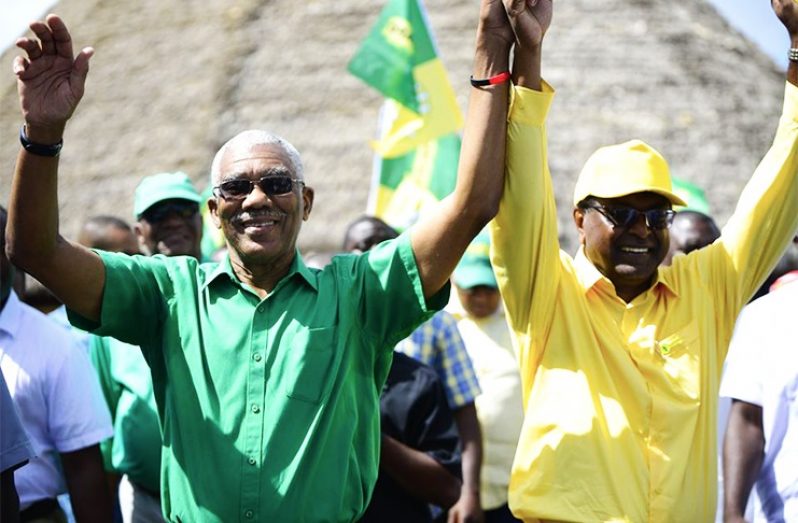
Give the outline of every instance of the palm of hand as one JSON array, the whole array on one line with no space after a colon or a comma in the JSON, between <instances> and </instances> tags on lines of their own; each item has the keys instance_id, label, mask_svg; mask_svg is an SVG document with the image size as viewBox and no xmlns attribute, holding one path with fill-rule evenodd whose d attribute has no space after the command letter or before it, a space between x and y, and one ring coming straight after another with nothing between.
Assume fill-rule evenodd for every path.
<instances>
[{"instance_id":1,"label":"palm of hand","mask_svg":"<svg viewBox=\"0 0 798 523\"><path fill-rule=\"evenodd\" d=\"M57 55L43 55L31 61L24 73L19 77L18 88L23 116L29 124L45 126L62 123L70 117L80 98L80 94L74 89L72 80L73 62L70 58Z\"/></svg>"}]
</instances>

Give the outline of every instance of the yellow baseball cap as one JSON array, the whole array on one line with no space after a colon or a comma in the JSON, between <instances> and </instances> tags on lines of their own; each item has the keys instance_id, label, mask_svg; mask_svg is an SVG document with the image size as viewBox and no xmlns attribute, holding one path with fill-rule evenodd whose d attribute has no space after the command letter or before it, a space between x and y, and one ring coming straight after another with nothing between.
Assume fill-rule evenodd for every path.
<instances>
[{"instance_id":1,"label":"yellow baseball cap","mask_svg":"<svg viewBox=\"0 0 798 523\"><path fill-rule=\"evenodd\" d=\"M600 148L590 156L578 177L574 193L574 206L589 196L604 198L614 198L642 192L652 192L662 195L675 205L686 206L685 202L673 192L668 164L661 154L653 148L640 140L632 140L624 143Z\"/></svg>"}]
</instances>

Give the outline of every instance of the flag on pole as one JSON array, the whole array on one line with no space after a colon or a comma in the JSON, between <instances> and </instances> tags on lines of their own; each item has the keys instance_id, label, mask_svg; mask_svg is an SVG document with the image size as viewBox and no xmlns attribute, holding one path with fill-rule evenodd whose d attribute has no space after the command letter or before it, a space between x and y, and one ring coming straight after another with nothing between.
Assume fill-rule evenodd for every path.
<instances>
[{"instance_id":1,"label":"flag on pole","mask_svg":"<svg viewBox=\"0 0 798 523\"><path fill-rule=\"evenodd\" d=\"M444 68L438 57L421 0L389 0L376 23L349 64L349 71L388 97L381 113L379 139L371 143L378 156L375 160L375 175L369 202L369 211L402 230L416 221L426 207L451 193L454 188L460 148L459 131L464 121Z\"/></svg>"}]
</instances>

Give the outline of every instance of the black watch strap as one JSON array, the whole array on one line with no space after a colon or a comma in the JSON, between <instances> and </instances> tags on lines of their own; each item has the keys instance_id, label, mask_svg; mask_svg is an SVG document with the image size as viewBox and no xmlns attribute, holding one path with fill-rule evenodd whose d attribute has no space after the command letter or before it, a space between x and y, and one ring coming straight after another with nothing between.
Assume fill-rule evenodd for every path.
<instances>
[{"instance_id":1,"label":"black watch strap","mask_svg":"<svg viewBox=\"0 0 798 523\"><path fill-rule=\"evenodd\" d=\"M63 145L63 139L55 144L49 145L34 143L29 140L25 132L25 125L23 124L20 128L19 136L22 147L28 152L37 156L52 157L58 156Z\"/></svg>"}]
</instances>

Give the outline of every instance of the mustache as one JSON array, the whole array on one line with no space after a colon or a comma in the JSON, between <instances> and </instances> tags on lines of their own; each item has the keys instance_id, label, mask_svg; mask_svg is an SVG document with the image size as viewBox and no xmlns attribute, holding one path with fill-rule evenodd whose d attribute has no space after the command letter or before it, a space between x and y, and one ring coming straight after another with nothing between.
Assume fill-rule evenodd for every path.
<instances>
[{"instance_id":1,"label":"mustache","mask_svg":"<svg viewBox=\"0 0 798 523\"><path fill-rule=\"evenodd\" d=\"M276 210L261 210L259 211L243 211L234 215L231 221L235 225L240 225L249 220L262 219L262 218L280 220L287 216L286 213Z\"/></svg>"}]
</instances>

